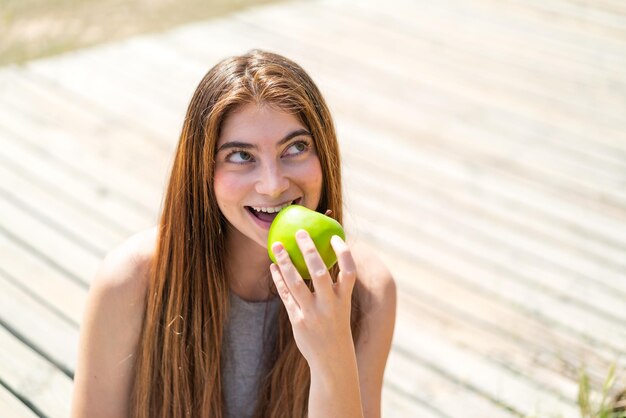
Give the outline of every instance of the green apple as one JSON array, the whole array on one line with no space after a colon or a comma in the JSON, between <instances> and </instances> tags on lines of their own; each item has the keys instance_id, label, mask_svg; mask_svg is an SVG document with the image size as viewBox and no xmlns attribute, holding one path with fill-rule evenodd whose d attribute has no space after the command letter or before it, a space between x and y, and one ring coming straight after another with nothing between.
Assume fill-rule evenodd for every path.
<instances>
[{"instance_id":1,"label":"green apple","mask_svg":"<svg viewBox=\"0 0 626 418\"><path fill-rule=\"evenodd\" d=\"M336 255L330 243L331 236L338 235L345 241L345 234L341 224L334 219L300 205L290 205L280 211L271 224L268 236L268 253L271 260L276 264L276 259L271 248L273 243L280 241L284 246L297 270L304 279L310 279L310 274L296 240L295 234L301 228L308 232L327 268L332 267L337 261Z\"/></svg>"}]
</instances>

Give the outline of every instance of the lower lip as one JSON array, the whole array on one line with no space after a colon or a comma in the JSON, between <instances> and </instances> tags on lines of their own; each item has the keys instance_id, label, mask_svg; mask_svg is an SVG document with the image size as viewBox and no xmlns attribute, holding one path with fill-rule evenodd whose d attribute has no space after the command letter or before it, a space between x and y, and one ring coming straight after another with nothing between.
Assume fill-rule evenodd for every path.
<instances>
[{"instance_id":1,"label":"lower lip","mask_svg":"<svg viewBox=\"0 0 626 418\"><path fill-rule=\"evenodd\" d=\"M260 226L262 229L269 230L270 226L271 226L271 222L267 222L260 219L255 216L251 211L246 208L244 208L244 209L256 224ZM301 200L301 198L297 198L293 204L300 204Z\"/></svg>"}]
</instances>

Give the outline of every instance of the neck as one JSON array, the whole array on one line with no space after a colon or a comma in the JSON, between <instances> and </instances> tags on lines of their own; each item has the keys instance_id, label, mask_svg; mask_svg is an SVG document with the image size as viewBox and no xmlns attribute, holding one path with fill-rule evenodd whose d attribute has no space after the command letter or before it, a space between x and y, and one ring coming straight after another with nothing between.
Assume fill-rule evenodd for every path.
<instances>
[{"instance_id":1,"label":"neck","mask_svg":"<svg viewBox=\"0 0 626 418\"><path fill-rule=\"evenodd\" d=\"M227 276L231 291L243 299L250 301L258 301L270 299L270 284L272 280L269 268L271 261L268 256L267 249L255 242L242 235L237 231L229 230L226 242L227 252Z\"/></svg>"}]
</instances>

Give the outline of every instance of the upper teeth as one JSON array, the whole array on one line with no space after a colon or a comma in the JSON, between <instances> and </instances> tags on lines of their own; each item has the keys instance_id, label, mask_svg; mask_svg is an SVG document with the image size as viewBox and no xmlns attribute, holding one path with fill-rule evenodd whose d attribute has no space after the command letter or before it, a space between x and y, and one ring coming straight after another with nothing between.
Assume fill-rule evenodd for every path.
<instances>
[{"instance_id":1,"label":"upper teeth","mask_svg":"<svg viewBox=\"0 0 626 418\"><path fill-rule=\"evenodd\" d=\"M251 207L256 211L257 211L269 213L275 213L292 204L295 201L291 201L281 206L275 207L266 207L268 208L262 207Z\"/></svg>"}]
</instances>

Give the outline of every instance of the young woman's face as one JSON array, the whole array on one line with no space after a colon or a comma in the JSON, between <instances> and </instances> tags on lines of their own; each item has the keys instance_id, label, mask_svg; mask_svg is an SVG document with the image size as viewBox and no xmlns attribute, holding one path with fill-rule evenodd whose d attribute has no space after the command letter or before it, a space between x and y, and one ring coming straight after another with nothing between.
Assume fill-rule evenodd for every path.
<instances>
[{"instance_id":1,"label":"young woman's face","mask_svg":"<svg viewBox=\"0 0 626 418\"><path fill-rule=\"evenodd\" d=\"M265 248L267 244L268 230L275 213L260 213L252 208L271 212L293 202L315 210L321 197L322 179L322 170L311 135L295 116L269 106L259 107L255 104L248 104L237 109L226 117L217 143L214 188L219 208L229 223L230 232L241 238L248 238Z\"/></svg>"}]
</instances>

